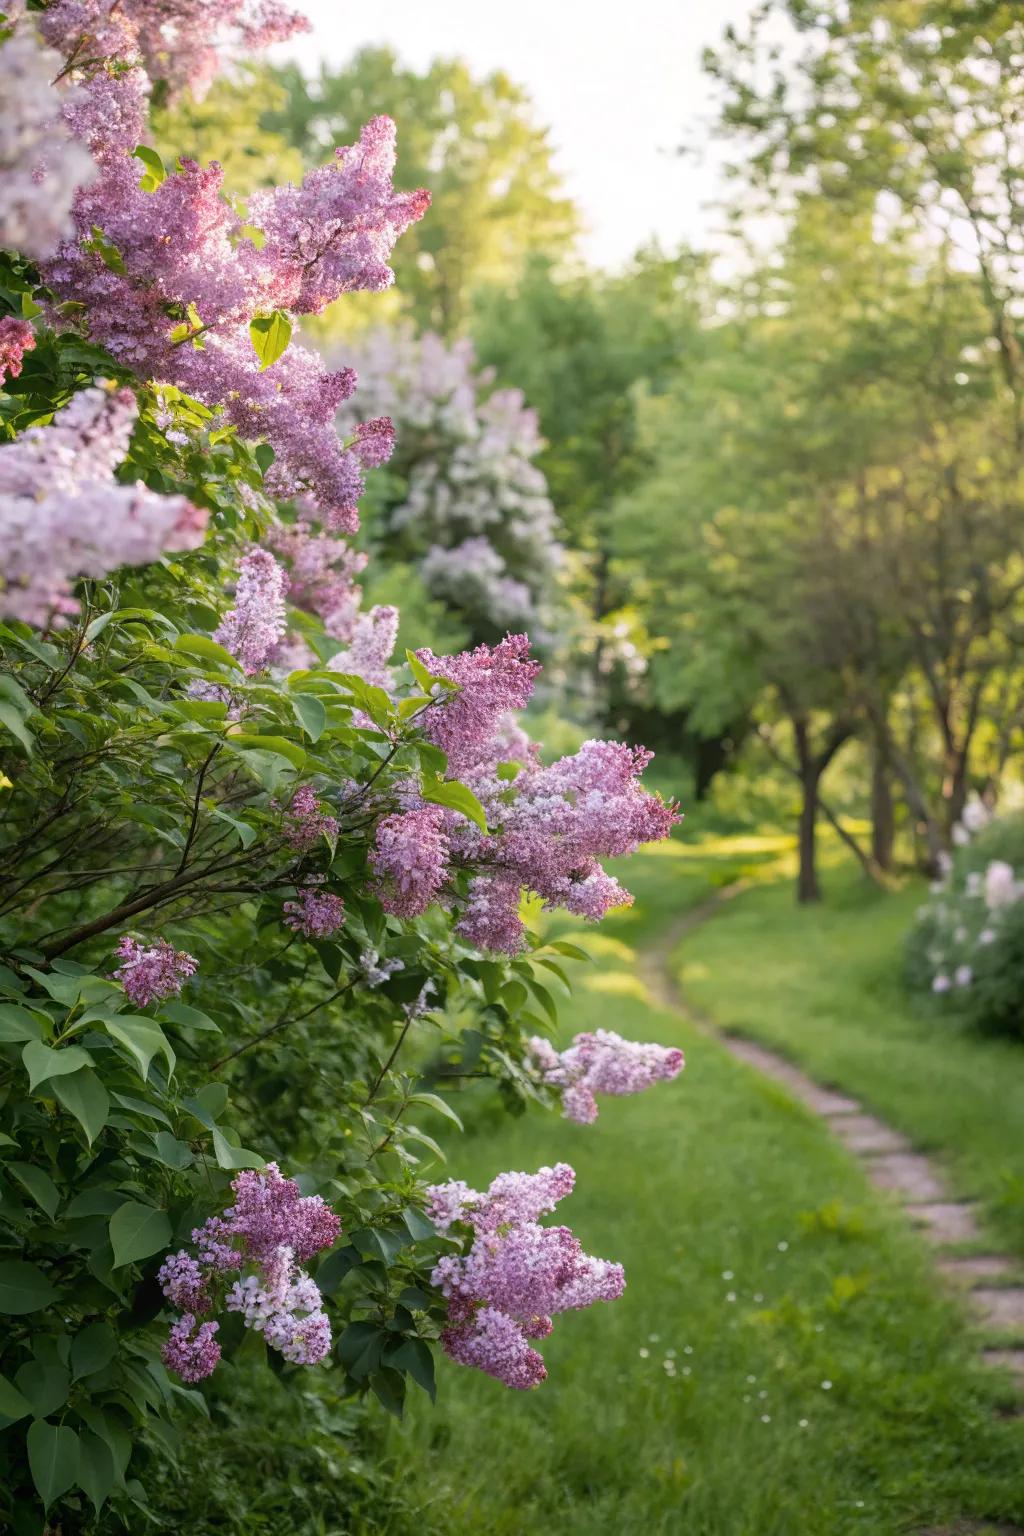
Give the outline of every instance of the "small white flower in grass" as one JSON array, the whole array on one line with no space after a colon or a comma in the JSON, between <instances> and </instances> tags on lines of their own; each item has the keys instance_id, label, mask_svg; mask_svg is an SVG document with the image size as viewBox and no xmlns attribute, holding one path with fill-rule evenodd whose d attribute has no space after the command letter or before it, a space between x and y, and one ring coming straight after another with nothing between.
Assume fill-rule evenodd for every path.
<instances>
[{"instance_id":1,"label":"small white flower in grass","mask_svg":"<svg viewBox=\"0 0 1024 1536\"><path fill-rule=\"evenodd\" d=\"M726 1294L726 1301L733 1304L736 1300L736 1293L731 1291Z\"/></svg>"},{"instance_id":2,"label":"small white flower in grass","mask_svg":"<svg viewBox=\"0 0 1024 1536\"><path fill-rule=\"evenodd\" d=\"M787 1251L789 1246L788 1241L783 1240L778 1243L777 1246L778 1251L783 1252Z\"/></svg>"},{"instance_id":3,"label":"small white flower in grass","mask_svg":"<svg viewBox=\"0 0 1024 1536\"><path fill-rule=\"evenodd\" d=\"M734 1274L731 1270L727 1270L722 1273L722 1279L726 1281L730 1281L734 1278Z\"/></svg>"},{"instance_id":4,"label":"small white flower in grass","mask_svg":"<svg viewBox=\"0 0 1024 1536\"><path fill-rule=\"evenodd\" d=\"M684 1347L684 1354L689 1355L693 1354L693 1350L691 1346L688 1345Z\"/></svg>"},{"instance_id":5,"label":"small white flower in grass","mask_svg":"<svg viewBox=\"0 0 1024 1536\"><path fill-rule=\"evenodd\" d=\"M771 1416L767 1414L763 1414L761 1417L761 1422L766 1423L771 1423Z\"/></svg>"},{"instance_id":6,"label":"small white flower in grass","mask_svg":"<svg viewBox=\"0 0 1024 1536\"><path fill-rule=\"evenodd\" d=\"M807 1428L809 1421L805 1418L799 1420L799 1427L803 1428Z\"/></svg>"},{"instance_id":7,"label":"small white flower in grass","mask_svg":"<svg viewBox=\"0 0 1024 1536\"><path fill-rule=\"evenodd\" d=\"M691 1373L691 1369L688 1365L683 1368L682 1374L685 1376L689 1376Z\"/></svg>"},{"instance_id":8,"label":"small white flower in grass","mask_svg":"<svg viewBox=\"0 0 1024 1536\"><path fill-rule=\"evenodd\" d=\"M994 930L990 928L985 928L979 933L978 940L979 944L985 946L992 944L996 939L996 934Z\"/></svg>"},{"instance_id":9,"label":"small white flower in grass","mask_svg":"<svg viewBox=\"0 0 1024 1536\"><path fill-rule=\"evenodd\" d=\"M640 1357L644 1359L649 1358L650 1352L646 1347L641 1347L638 1352Z\"/></svg>"},{"instance_id":10,"label":"small white flower in grass","mask_svg":"<svg viewBox=\"0 0 1024 1536\"><path fill-rule=\"evenodd\" d=\"M652 1333L648 1335L649 1342L654 1343L660 1342L660 1334Z\"/></svg>"},{"instance_id":11,"label":"small white flower in grass","mask_svg":"<svg viewBox=\"0 0 1024 1536\"><path fill-rule=\"evenodd\" d=\"M746 1380L748 1384L753 1384L757 1382L757 1377L752 1374L747 1374Z\"/></svg>"},{"instance_id":12,"label":"small white flower in grass","mask_svg":"<svg viewBox=\"0 0 1024 1536\"><path fill-rule=\"evenodd\" d=\"M832 1384L831 1380L826 1379L822 1381L821 1386L823 1390L827 1391L832 1389Z\"/></svg>"},{"instance_id":13,"label":"small white flower in grass","mask_svg":"<svg viewBox=\"0 0 1024 1536\"><path fill-rule=\"evenodd\" d=\"M964 964L956 968L954 975L954 979L955 983L958 988L965 988L970 986L973 978L973 971L971 965Z\"/></svg>"}]
</instances>

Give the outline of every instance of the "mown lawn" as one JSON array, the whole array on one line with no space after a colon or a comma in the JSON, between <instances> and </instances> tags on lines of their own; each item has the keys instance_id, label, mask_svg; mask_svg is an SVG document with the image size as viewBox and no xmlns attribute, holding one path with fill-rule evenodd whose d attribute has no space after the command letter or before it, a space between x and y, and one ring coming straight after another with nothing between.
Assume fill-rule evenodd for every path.
<instances>
[{"instance_id":1,"label":"mown lawn","mask_svg":"<svg viewBox=\"0 0 1024 1536\"><path fill-rule=\"evenodd\" d=\"M1024 1044L966 1033L939 1010L910 1004L901 985L902 944L915 910L925 896L924 882L912 881L893 895L872 888L848 859L826 870L827 901L820 907L796 911L786 878L745 891L677 948L674 967L687 995L722 1025L770 1044L806 1067L815 1078L850 1092L941 1162L955 1194L982 1201L984 1219L1000 1246L1024 1255Z\"/></svg>"},{"instance_id":2,"label":"mown lawn","mask_svg":"<svg viewBox=\"0 0 1024 1536\"><path fill-rule=\"evenodd\" d=\"M625 1262L629 1285L621 1302L560 1318L543 1348L551 1375L538 1391L521 1396L454 1364L441 1370L439 1406L417 1401L390 1438L399 1474L422 1493L423 1530L480 1536L831 1536L888 1536L963 1518L1024 1517L1023 1426L996 1414L1001 1388L977 1367L960 1315L933 1282L927 1252L900 1216L871 1193L857 1165L811 1116L677 1018L651 1006L638 953L669 928L682 910L740 871L770 876L779 840L748 839L689 846L680 841L632 860L627 874L639 905L593 936L598 961L566 1010L565 1033L599 1025L685 1047L689 1064L682 1078L636 1099L604 1102L598 1124L586 1129L537 1113L450 1142L451 1172L480 1187L502 1168L532 1168L564 1158L578 1170L577 1191L559 1210L590 1251ZM684 965L705 967L699 988L707 1006L734 987L735 1013L752 1029L761 1008L781 1021L786 964L768 960L755 912L786 928L770 890L741 899L684 946ZM848 994L854 1019L875 1007L875 996ZM747 907L743 941L725 938ZM870 924L850 928L849 949L872 929ZM432 1509L455 1512L435 1526Z\"/></svg>"}]
</instances>

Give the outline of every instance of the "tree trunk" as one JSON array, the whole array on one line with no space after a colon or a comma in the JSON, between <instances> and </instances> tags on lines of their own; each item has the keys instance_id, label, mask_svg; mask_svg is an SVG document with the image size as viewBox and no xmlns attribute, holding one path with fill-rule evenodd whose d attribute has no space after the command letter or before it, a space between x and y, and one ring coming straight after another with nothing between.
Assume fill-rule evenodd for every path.
<instances>
[{"instance_id":1,"label":"tree trunk","mask_svg":"<svg viewBox=\"0 0 1024 1536\"><path fill-rule=\"evenodd\" d=\"M797 899L800 904L816 903L821 899L816 860L816 827L817 823L819 776L812 766L807 772L801 774L802 794L798 838L799 862L797 886Z\"/></svg>"},{"instance_id":2,"label":"tree trunk","mask_svg":"<svg viewBox=\"0 0 1024 1536\"><path fill-rule=\"evenodd\" d=\"M812 750L808 721L798 716L793 718L792 725L802 795L798 829L798 856L797 899L799 904L816 903L821 899L816 860L816 836L818 809L818 794L822 769Z\"/></svg>"},{"instance_id":3,"label":"tree trunk","mask_svg":"<svg viewBox=\"0 0 1024 1536\"><path fill-rule=\"evenodd\" d=\"M884 744L879 742L874 745L872 756L871 800L872 837L872 858L878 869L887 872L892 868L895 837L895 821L890 766Z\"/></svg>"}]
</instances>

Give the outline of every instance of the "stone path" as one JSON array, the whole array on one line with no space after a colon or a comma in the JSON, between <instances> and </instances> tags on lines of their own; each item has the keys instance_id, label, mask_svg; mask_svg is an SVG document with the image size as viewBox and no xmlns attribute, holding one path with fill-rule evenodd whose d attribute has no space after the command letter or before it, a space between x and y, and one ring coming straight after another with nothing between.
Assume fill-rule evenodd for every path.
<instances>
[{"instance_id":1,"label":"stone path","mask_svg":"<svg viewBox=\"0 0 1024 1536\"><path fill-rule=\"evenodd\" d=\"M924 1239L937 1250L937 1270L949 1286L964 1297L971 1318L987 1340L980 1357L986 1365L1008 1373L1019 1396L1012 1413L1024 1411L1019 1398L1024 1396L1024 1275L1015 1260L992 1251L958 1255L951 1251L961 1245L984 1246L975 1204L953 1199L939 1164L913 1148L903 1135L869 1113L856 1099L814 1081L798 1067L764 1045L719 1030L714 1021L684 999L671 967L671 957L683 937L714 915L722 905L746 887L744 881L720 890L713 899L684 915L643 958L646 982L652 995L665 1006L684 1013L695 1025L716 1036L731 1055L779 1084L828 1123L830 1129L861 1162L869 1180L887 1196L900 1202ZM1024 1536L1017 1528L965 1522L954 1527L936 1528L919 1536L966 1536L973 1532L1006 1532L1008 1536Z\"/></svg>"}]
</instances>

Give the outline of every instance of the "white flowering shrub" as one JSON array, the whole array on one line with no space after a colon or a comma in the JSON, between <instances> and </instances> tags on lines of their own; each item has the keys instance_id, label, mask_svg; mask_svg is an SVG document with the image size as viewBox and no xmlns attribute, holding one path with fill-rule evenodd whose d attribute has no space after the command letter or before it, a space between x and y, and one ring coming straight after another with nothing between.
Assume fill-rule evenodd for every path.
<instances>
[{"instance_id":1,"label":"white flowering shrub","mask_svg":"<svg viewBox=\"0 0 1024 1536\"><path fill-rule=\"evenodd\" d=\"M953 835L954 853L947 857L942 877L933 883L929 900L919 910L907 942L907 977L911 990L928 997L950 1015L979 1030L1024 1036L1024 816L994 820L980 801L969 802Z\"/></svg>"},{"instance_id":2,"label":"white flowering shrub","mask_svg":"<svg viewBox=\"0 0 1024 1536\"><path fill-rule=\"evenodd\" d=\"M534 461L542 446L536 416L517 390L493 388L493 371L477 369L470 341L447 343L437 335L381 330L345 348L345 359L359 376L359 413L393 419L397 445L385 471L371 477L367 495L380 551L388 559L414 562L429 594L463 617L475 639L492 640L510 629L529 628L536 640L562 553L545 477ZM343 432L353 431L358 417L345 406L339 419Z\"/></svg>"}]
</instances>

